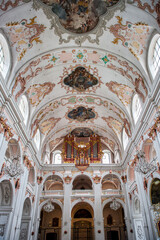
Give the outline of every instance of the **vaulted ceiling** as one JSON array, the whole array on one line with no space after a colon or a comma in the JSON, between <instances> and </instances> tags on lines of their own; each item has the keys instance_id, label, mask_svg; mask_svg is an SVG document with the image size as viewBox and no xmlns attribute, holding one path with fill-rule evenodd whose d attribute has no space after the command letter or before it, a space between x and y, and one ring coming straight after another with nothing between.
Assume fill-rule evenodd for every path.
<instances>
[{"instance_id":1,"label":"vaulted ceiling","mask_svg":"<svg viewBox=\"0 0 160 240\"><path fill-rule=\"evenodd\" d=\"M42 136L42 147L48 144L51 146L58 144L65 135L78 127L85 128L89 128L102 137L103 141L112 151L116 146L122 151L121 133L124 126L127 136L131 137L134 130L134 123L131 108L132 99L134 94L138 93L144 104L149 91L150 80L146 63L147 57L147 50L153 33L156 28L159 32L159 26L157 22L156 2L149 1L145 3L140 0L134 0L126 3L122 0L110 1L93 0L88 1L72 0L65 1L61 0L34 0L30 1L14 0L3 0L0 6L0 25L7 37L11 48L12 60L12 67L8 82L7 83L18 104L23 93L27 96L30 107L30 111L28 124L28 128L32 137L36 134L37 129L39 128Z\"/></svg>"}]
</instances>

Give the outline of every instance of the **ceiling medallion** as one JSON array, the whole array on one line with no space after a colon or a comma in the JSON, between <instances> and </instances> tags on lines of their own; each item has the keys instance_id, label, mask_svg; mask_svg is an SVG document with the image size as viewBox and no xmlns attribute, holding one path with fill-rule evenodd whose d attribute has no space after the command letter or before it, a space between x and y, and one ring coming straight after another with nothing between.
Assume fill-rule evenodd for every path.
<instances>
[{"instance_id":1,"label":"ceiling medallion","mask_svg":"<svg viewBox=\"0 0 160 240\"><path fill-rule=\"evenodd\" d=\"M88 88L98 84L98 81L96 77L95 77L91 74L83 67L77 67L75 70L64 79L64 84L75 89L80 92L82 92L86 90Z\"/></svg>"},{"instance_id":2,"label":"ceiling medallion","mask_svg":"<svg viewBox=\"0 0 160 240\"><path fill-rule=\"evenodd\" d=\"M118 203L116 199L113 199L113 201L110 205L110 208L115 211L119 209L120 207L120 203Z\"/></svg>"},{"instance_id":3,"label":"ceiling medallion","mask_svg":"<svg viewBox=\"0 0 160 240\"><path fill-rule=\"evenodd\" d=\"M82 121L88 120L94 118L95 118L95 114L92 110L92 108L86 108L82 106L78 107L77 108L72 110L68 113L68 117L71 119L78 120L80 122L84 122Z\"/></svg>"},{"instance_id":4,"label":"ceiling medallion","mask_svg":"<svg viewBox=\"0 0 160 240\"><path fill-rule=\"evenodd\" d=\"M89 1L81 0L33 0L33 7L36 11L41 8L51 23L51 28L55 28L55 34L59 36L59 43L66 43L73 39L75 43L79 45L87 39L92 43L99 43L99 37L103 35L103 33L106 28L107 21L113 17L116 10L124 10L125 4L125 0L111 0L113 1L105 0L87 0ZM23 0L24 2L28 2L30 0ZM92 36L89 36L88 33L92 33ZM69 35L66 38L66 33Z\"/></svg>"}]
</instances>

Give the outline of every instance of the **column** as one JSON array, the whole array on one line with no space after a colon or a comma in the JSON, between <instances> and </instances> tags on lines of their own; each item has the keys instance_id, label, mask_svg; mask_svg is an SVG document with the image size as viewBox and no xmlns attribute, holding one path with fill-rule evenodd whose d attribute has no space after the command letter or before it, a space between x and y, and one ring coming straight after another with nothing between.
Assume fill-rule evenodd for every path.
<instances>
[{"instance_id":1,"label":"column","mask_svg":"<svg viewBox=\"0 0 160 240\"><path fill-rule=\"evenodd\" d=\"M101 187L101 183L99 182L94 184L94 194L95 198L94 203L94 222L95 240L102 240L106 239L104 237L104 229L103 214L101 200L101 194L102 196Z\"/></svg>"},{"instance_id":2,"label":"column","mask_svg":"<svg viewBox=\"0 0 160 240\"><path fill-rule=\"evenodd\" d=\"M136 239L135 234L136 233L129 231L132 229L133 231L133 220L131 212L130 204L130 200L128 192L129 192L128 189L128 184L126 184L128 183L124 184L124 186L123 186L125 191L124 191L126 203L125 219L125 223L127 228L128 239L131 240L132 240Z\"/></svg>"},{"instance_id":3,"label":"column","mask_svg":"<svg viewBox=\"0 0 160 240\"><path fill-rule=\"evenodd\" d=\"M15 202L13 216L11 229L10 234L10 240L18 240L19 238L21 224L21 220L23 208L25 195L26 188L28 177L28 171L25 167L24 169L24 173L21 177L20 182L20 187L17 193L16 200Z\"/></svg>"},{"instance_id":4,"label":"column","mask_svg":"<svg viewBox=\"0 0 160 240\"><path fill-rule=\"evenodd\" d=\"M156 236L154 230L153 230L154 228L150 211L147 200L146 191L145 193L144 186L142 176L142 174L138 172L135 171L135 176L138 189L138 192L140 200L141 207L142 211L142 215L144 223L144 228L145 236L147 240L151 240L156 239Z\"/></svg>"},{"instance_id":5,"label":"column","mask_svg":"<svg viewBox=\"0 0 160 240\"><path fill-rule=\"evenodd\" d=\"M0 157L1 155L0 164L0 172L2 167L3 164L6 151L7 150L8 142L5 137L3 133L1 133L0 136Z\"/></svg>"},{"instance_id":6,"label":"column","mask_svg":"<svg viewBox=\"0 0 160 240\"><path fill-rule=\"evenodd\" d=\"M70 240L71 238L71 201L72 187L70 182L66 183L64 185L64 201L63 212L62 223L61 236L62 240Z\"/></svg>"}]
</instances>

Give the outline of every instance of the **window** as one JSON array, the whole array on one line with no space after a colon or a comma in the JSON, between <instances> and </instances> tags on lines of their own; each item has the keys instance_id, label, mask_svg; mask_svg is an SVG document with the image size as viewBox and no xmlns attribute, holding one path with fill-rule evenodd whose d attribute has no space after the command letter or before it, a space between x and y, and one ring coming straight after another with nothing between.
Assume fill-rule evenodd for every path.
<instances>
[{"instance_id":1,"label":"window","mask_svg":"<svg viewBox=\"0 0 160 240\"><path fill-rule=\"evenodd\" d=\"M9 46L7 38L6 38L4 33L3 30L0 29L0 73L4 79L5 79L8 73L9 69L11 69L11 58Z\"/></svg>"},{"instance_id":2,"label":"window","mask_svg":"<svg viewBox=\"0 0 160 240\"><path fill-rule=\"evenodd\" d=\"M153 55L153 63L155 71L157 72L160 66L160 36L156 42Z\"/></svg>"},{"instance_id":3,"label":"window","mask_svg":"<svg viewBox=\"0 0 160 240\"><path fill-rule=\"evenodd\" d=\"M102 163L105 164L110 164L111 162L111 152L108 150L104 150L103 153L104 153L102 159Z\"/></svg>"},{"instance_id":4,"label":"window","mask_svg":"<svg viewBox=\"0 0 160 240\"><path fill-rule=\"evenodd\" d=\"M128 136L126 133L125 128L123 128L122 137L123 144L124 150L125 150L128 143L128 139L129 141Z\"/></svg>"},{"instance_id":5,"label":"window","mask_svg":"<svg viewBox=\"0 0 160 240\"><path fill-rule=\"evenodd\" d=\"M34 141L38 150L39 150L40 142L40 133L39 129L38 129L34 137Z\"/></svg>"},{"instance_id":6,"label":"window","mask_svg":"<svg viewBox=\"0 0 160 240\"><path fill-rule=\"evenodd\" d=\"M160 35L156 33L153 37L150 43L148 53L148 68L153 78L153 81L160 67Z\"/></svg>"},{"instance_id":7,"label":"window","mask_svg":"<svg viewBox=\"0 0 160 240\"><path fill-rule=\"evenodd\" d=\"M27 99L25 95L24 94L21 98L19 105L19 108L24 119L24 123L26 124L27 122L29 110L28 103Z\"/></svg>"},{"instance_id":8,"label":"window","mask_svg":"<svg viewBox=\"0 0 160 240\"><path fill-rule=\"evenodd\" d=\"M4 54L2 45L0 43L0 72L3 72L4 64Z\"/></svg>"},{"instance_id":9,"label":"window","mask_svg":"<svg viewBox=\"0 0 160 240\"><path fill-rule=\"evenodd\" d=\"M140 100L138 94L135 94L132 101L132 112L134 120L135 124L136 123L140 115L142 109Z\"/></svg>"},{"instance_id":10,"label":"window","mask_svg":"<svg viewBox=\"0 0 160 240\"><path fill-rule=\"evenodd\" d=\"M62 160L61 151L55 151L53 154L53 164L61 164L62 162Z\"/></svg>"}]
</instances>

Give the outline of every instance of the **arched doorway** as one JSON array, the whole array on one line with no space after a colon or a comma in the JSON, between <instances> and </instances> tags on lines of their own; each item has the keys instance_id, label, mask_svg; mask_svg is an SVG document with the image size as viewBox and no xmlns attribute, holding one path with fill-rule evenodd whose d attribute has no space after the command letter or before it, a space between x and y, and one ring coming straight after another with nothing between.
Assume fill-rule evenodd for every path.
<instances>
[{"instance_id":1,"label":"arched doorway","mask_svg":"<svg viewBox=\"0 0 160 240\"><path fill-rule=\"evenodd\" d=\"M115 200L116 201L113 205L113 202L110 202L105 205L103 210L104 224L105 236L105 240L125 240L127 239L127 235L125 223L124 218L124 212L123 208L120 203ZM117 208L116 206L117 203Z\"/></svg>"},{"instance_id":2,"label":"arched doorway","mask_svg":"<svg viewBox=\"0 0 160 240\"><path fill-rule=\"evenodd\" d=\"M49 200L43 207L40 214L40 223L38 240L61 240L61 226L62 212L61 207L57 204Z\"/></svg>"},{"instance_id":3,"label":"arched doorway","mask_svg":"<svg viewBox=\"0 0 160 240\"><path fill-rule=\"evenodd\" d=\"M87 203L86 202L82 202L77 204L73 207L71 215L72 219L72 240L93 240L94 238L94 230L93 225L94 227L93 214L94 214L93 211L92 207Z\"/></svg>"}]
</instances>

